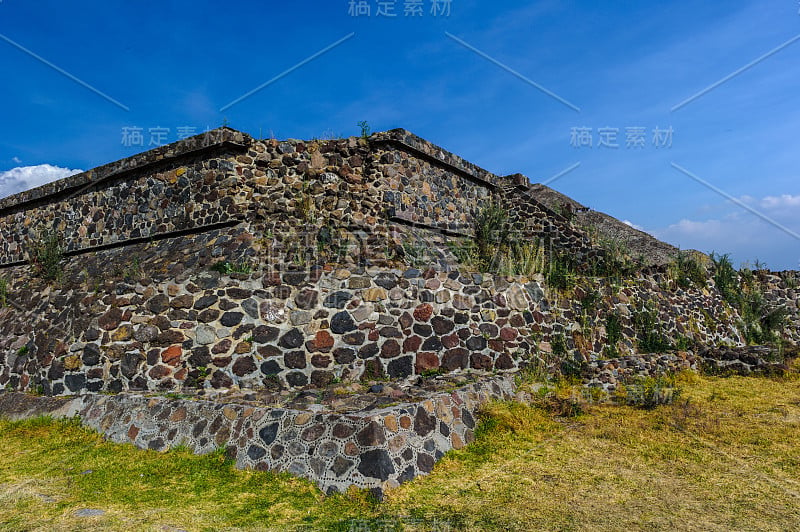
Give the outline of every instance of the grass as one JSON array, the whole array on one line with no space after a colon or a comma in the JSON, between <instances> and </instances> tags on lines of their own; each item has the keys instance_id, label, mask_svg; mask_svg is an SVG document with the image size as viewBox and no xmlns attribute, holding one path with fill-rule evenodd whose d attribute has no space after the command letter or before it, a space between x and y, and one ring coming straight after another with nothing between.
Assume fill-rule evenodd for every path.
<instances>
[{"instance_id":1,"label":"grass","mask_svg":"<svg viewBox=\"0 0 800 532\"><path fill-rule=\"evenodd\" d=\"M392 491L380 505L362 492L324 497L309 482L269 473L234 470L221 453L200 458L180 449L163 454L109 443L74 422L57 422L41 419L23 422L0 421L0 441L6 450L0 457L0 528L18 530L128 530L161 530L176 527L188 530L234 529L289 530L447 530L643 530L648 529L716 530L744 529L795 530L800 514L800 379L720 378L681 375L681 398L674 404L649 410L624 406L588 406L578 417L556 418L544 410L513 403L489 404L474 445L450 453L427 475ZM73 513L79 508L97 508L107 512L100 517L78 518Z\"/></svg>"},{"instance_id":2,"label":"grass","mask_svg":"<svg viewBox=\"0 0 800 532\"><path fill-rule=\"evenodd\" d=\"M211 266L211 270L216 271L223 275L229 275L233 273L240 274L251 274L254 268L246 260L242 259L237 262L233 263L228 261L222 260L215 263Z\"/></svg>"}]
</instances>

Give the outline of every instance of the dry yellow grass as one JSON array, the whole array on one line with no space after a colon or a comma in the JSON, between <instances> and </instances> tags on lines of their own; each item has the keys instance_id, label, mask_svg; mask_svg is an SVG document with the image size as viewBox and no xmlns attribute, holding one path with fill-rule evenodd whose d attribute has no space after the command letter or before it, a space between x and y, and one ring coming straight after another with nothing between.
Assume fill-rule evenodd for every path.
<instances>
[{"instance_id":1,"label":"dry yellow grass","mask_svg":"<svg viewBox=\"0 0 800 532\"><path fill-rule=\"evenodd\" d=\"M684 376L680 401L651 411L619 406L596 406L577 418L556 419L541 410L517 404L492 404L476 444L443 458L432 474L395 489L380 505L361 492L324 498L310 483L283 475L234 471L220 456L196 457L182 451L160 454L107 443L74 423L34 422L0 424L0 526L8 530L169 530L173 527L188 530L238 529L243 530L325 529L340 530L463 530L800 530L800 381L736 377L727 379ZM84 518L74 516L78 508L104 509L103 516Z\"/></svg>"}]
</instances>

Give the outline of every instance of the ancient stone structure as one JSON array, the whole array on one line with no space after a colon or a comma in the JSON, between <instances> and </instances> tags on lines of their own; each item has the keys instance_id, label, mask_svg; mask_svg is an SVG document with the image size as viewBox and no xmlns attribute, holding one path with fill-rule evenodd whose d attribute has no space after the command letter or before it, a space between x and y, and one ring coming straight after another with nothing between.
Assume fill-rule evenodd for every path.
<instances>
[{"instance_id":1,"label":"ancient stone structure","mask_svg":"<svg viewBox=\"0 0 800 532\"><path fill-rule=\"evenodd\" d=\"M426 472L441 454L470 440L477 407L488 398L512 397L513 381L503 376L463 389L365 413L326 411L190 402L183 405L142 397L141 393L324 389L341 382L412 381L435 372L511 373L530 364L556 365L564 361L584 366L588 380L607 389L626 376L696 366L696 347L744 346L739 313L725 302L712 282L690 289L670 288L665 271L654 269L620 282L588 277L569 297L547 287L543 275L511 276L466 271L451 247L472 238L478 213L490 202L506 209L514 237L583 263L604 259L604 253L573 223L536 200L524 176L496 176L402 129L369 137L311 142L259 140L225 127L0 200L0 276L7 305L0 308L0 387L52 396L83 395L72 410L112 438L159 450L183 442L202 452L229 445L240 466L284 469L313 478L324 489L342 489L351 484L378 489ZM786 342L799 342L798 272L761 273L768 298L790 310L790 325L782 332ZM637 347L636 315L649 311L662 334L683 349L672 355L642 356ZM56 283L36 275L31 249L48 234L62 239L66 253ZM619 328L613 335L605 329L612 314ZM203 417L220 423L198 428ZM133 392L112 398L91 394Z\"/></svg>"}]
</instances>

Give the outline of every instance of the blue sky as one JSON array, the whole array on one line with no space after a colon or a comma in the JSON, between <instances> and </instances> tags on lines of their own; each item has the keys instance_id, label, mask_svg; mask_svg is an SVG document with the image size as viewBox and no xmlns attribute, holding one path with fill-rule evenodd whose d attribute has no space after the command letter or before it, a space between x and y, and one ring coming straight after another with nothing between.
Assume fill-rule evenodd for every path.
<instances>
[{"instance_id":1,"label":"blue sky","mask_svg":"<svg viewBox=\"0 0 800 532\"><path fill-rule=\"evenodd\" d=\"M796 0L711 3L681 2L504 2L450 1L448 13L431 14L433 0L422 0L423 16L404 16L406 0L393 1L396 18L378 15L379 1L369 0L370 16L350 16L350 0L307 2L117 2L0 0L0 61L4 82L0 84L0 195L122 158L150 147L150 128L169 128L165 141L176 141L179 127L201 131L227 123L254 136L303 138L359 134L358 121L367 120L374 131L404 127L498 174L522 173L541 183L569 168L575 168L549 185L589 206L626 220L682 248L731 253L736 263L758 259L775 269L800 268L800 152L796 145L800 114L800 39L800 3ZM340 40L338 45L227 109L219 109ZM122 141L123 127L142 127L144 146L125 146ZM592 146L576 146L571 134L582 130L592 137ZM93 91L27 53L19 45L92 87ZM736 75L678 109L673 107L738 71ZM652 138L656 129L673 133L657 145ZM627 148L628 134L644 143ZM772 50L772 55L741 70Z\"/></svg>"}]
</instances>

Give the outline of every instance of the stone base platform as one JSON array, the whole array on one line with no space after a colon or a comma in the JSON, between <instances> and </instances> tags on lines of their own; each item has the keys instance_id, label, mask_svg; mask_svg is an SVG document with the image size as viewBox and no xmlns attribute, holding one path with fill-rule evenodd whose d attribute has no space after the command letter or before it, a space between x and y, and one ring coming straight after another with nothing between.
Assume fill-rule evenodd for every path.
<instances>
[{"instance_id":1,"label":"stone base platform","mask_svg":"<svg viewBox=\"0 0 800 532\"><path fill-rule=\"evenodd\" d=\"M390 389L391 393L382 397L396 396L415 400L392 403L358 395L344 401L308 404L301 408L294 400L289 406L260 404L250 396L207 398L176 398L130 394L108 395L87 394L70 398L37 397L16 393L0 393L0 415L14 419L43 415L58 417L80 416L82 422L116 443L132 443L140 448L164 451L181 444L202 455L224 447L238 468L283 471L312 480L326 493L342 492L351 486L370 489L379 497L387 489L431 471L435 463L449 450L461 448L473 440L477 414L480 406L492 399L512 399L515 394L514 375L487 376L468 384L446 379L428 391L417 389L415 394ZM359 409L358 405L366 403L380 406Z\"/></svg>"}]
</instances>

